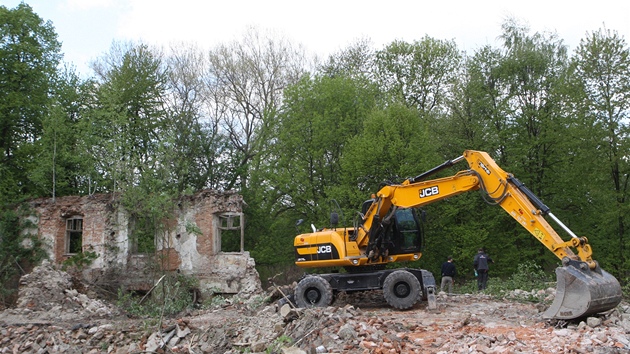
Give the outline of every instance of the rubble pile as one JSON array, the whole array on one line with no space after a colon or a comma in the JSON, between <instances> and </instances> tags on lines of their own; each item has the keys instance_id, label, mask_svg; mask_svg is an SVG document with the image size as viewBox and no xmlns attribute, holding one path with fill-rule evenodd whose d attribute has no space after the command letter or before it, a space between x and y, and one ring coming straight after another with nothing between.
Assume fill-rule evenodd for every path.
<instances>
[{"instance_id":1,"label":"rubble pile","mask_svg":"<svg viewBox=\"0 0 630 354\"><path fill-rule=\"evenodd\" d=\"M72 288L72 277L67 273L57 269L49 261L45 261L30 273L21 277L16 308L5 310L5 316L14 316L23 318L29 322L28 318L40 321L51 321L105 318L120 314L117 308L103 301L91 298L84 294Z\"/></svg>"},{"instance_id":2,"label":"rubble pile","mask_svg":"<svg viewBox=\"0 0 630 354\"><path fill-rule=\"evenodd\" d=\"M403 312L385 308L372 311L364 311L349 304L342 307L330 307L323 309L293 309L283 317L288 322L284 330L305 353L442 353L562 353L566 352L585 353L630 353L630 306L624 304L604 318L590 317L575 324L546 322L542 320L540 311L532 304L492 300L489 296L475 295L446 296L442 294L439 300L439 308L433 312L424 308Z\"/></svg>"},{"instance_id":3,"label":"rubble pile","mask_svg":"<svg viewBox=\"0 0 630 354\"><path fill-rule=\"evenodd\" d=\"M428 310L426 303L418 304L408 311L398 311L388 306L379 291L338 295L330 308L298 309L280 295L290 293L290 288L277 288L264 296L245 299L232 298L210 309L192 310L175 318L151 319L133 319L124 316L113 306L72 289L69 276L46 263L23 278L18 307L0 312L0 353L172 353L338 353L603 353L630 353L630 305L624 302L609 313L571 322L542 320L542 306L528 302L498 300L483 294L438 295L437 309ZM524 300L534 295L549 299L549 290L540 293L518 292Z\"/></svg>"}]
</instances>

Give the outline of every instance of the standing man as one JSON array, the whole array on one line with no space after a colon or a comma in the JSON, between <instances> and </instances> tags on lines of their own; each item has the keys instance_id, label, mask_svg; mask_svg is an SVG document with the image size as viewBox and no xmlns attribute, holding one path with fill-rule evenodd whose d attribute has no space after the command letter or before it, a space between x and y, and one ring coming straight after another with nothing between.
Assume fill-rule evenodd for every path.
<instances>
[{"instance_id":1,"label":"standing man","mask_svg":"<svg viewBox=\"0 0 630 354\"><path fill-rule=\"evenodd\" d=\"M478 248L478 255L475 255L473 264L477 277L478 286L478 290L485 290L487 286L489 263L494 263L492 259L485 253L483 248Z\"/></svg>"},{"instance_id":2,"label":"standing man","mask_svg":"<svg viewBox=\"0 0 630 354\"><path fill-rule=\"evenodd\" d=\"M447 261L442 264L441 269L442 278L441 283L441 291L444 292L445 287L448 287L448 295L452 294L453 286L454 282L454 278L456 274L456 268L453 262L452 256L448 256Z\"/></svg>"}]
</instances>

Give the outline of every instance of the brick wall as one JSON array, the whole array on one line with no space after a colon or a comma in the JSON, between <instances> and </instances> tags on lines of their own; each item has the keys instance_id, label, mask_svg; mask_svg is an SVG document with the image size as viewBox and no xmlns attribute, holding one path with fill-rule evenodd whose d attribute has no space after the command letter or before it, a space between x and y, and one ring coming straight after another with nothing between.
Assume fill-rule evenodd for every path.
<instances>
[{"instance_id":1,"label":"brick wall","mask_svg":"<svg viewBox=\"0 0 630 354\"><path fill-rule=\"evenodd\" d=\"M155 272L177 271L183 274L203 278L206 283L211 282L213 289L219 288L226 292L239 292L247 284L261 284L248 253L234 253L227 257L219 250L218 229L216 223L217 215L223 213L241 213L244 202L239 194L232 192L221 192L210 190L203 190L193 195L185 197L178 201L178 207L174 210L170 219L166 221L166 232L162 235L157 235L156 255L139 255L130 253L128 234L128 215L115 201L111 194L103 194L80 197L76 196L60 197L55 200L42 198L30 201L34 216L28 218L35 222L38 235L46 244L49 257L54 263L60 264L72 255L66 254L66 219L79 216L83 221L82 250L94 252L99 256L81 273L87 280L96 281L100 279L117 280L129 289L145 289L156 279ZM216 268L226 268L217 274Z\"/></svg>"}]
</instances>

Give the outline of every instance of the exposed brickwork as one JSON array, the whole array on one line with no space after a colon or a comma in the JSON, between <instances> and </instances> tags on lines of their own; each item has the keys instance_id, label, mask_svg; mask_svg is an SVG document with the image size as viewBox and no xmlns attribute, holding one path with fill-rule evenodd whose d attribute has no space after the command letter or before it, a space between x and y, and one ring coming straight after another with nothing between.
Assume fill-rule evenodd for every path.
<instances>
[{"instance_id":1,"label":"exposed brickwork","mask_svg":"<svg viewBox=\"0 0 630 354\"><path fill-rule=\"evenodd\" d=\"M162 249L157 252L159 265L160 265L161 269L168 271L175 271L180 268L181 262L179 254L175 249L169 248L165 248L167 249Z\"/></svg>"},{"instance_id":2,"label":"exposed brickwork","mask_svg":"<svg viewBox=\"0 0 630 354\"><path fill-rule=\"evenodd\" d=\"M91 196L77 197L73 196L57 198L53 203L52 199L34 199L30 204L37 216L38 234L50 247L49 256L58 263L68 258L66 251L66 220L71 217L80 216L83 220L83 251L93 251L103 253L103 245L104 235L113 209L111 205L111 195L100 194Z\"/></svg>"},{"instance_id":3,"label":"exposed brickwork","mask_svg":"<svg viewBox=\"0 0 630 354\"><path fill-rule=\"evenodd\" d=\"M83 222L82 237L82 250L96 253L98 257L88 268L83 270L82 275L90 280L116 279L129 289L144 290L150 287L157 273L165 271L178 271L183 274L200 277L202 282L211 283L213 288L219 288L227 292L237 292L242 290L240 285L261 284L253 267L254 263L247 252L232 254L227 258L220 256L217 219L220 213L242 213L243 197L234 192L221 192L210 190L203 190L193 195L184 197L178 202L178 206L166 223L167 232L157 239L157 251L155 255L138 255L130 253L128 215L113 199L112 195L107 194L79 197L73 196L50 199L41 198L30 202L38 235L49 247L48 252L50 259L55 263L61 263L70 256L66 252L66 219L73 217L81 217ZM219 268L226 268L223 272L208 271ZM222 267L222 260L228 260L226 266ZM250 279L253 275L257 279Z\"/></svg>"}]
</instances>

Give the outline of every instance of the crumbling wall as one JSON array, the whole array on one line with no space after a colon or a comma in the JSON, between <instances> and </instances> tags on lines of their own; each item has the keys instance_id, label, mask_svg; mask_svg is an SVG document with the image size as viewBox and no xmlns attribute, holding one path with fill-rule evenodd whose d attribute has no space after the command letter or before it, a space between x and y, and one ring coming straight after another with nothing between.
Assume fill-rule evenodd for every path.
<instances>
[{"instance_id":1,"label":"crumbling wall","mask_svg":"<svg viewBox=\"0 0 630 354\"><path fill-rule=\"evenodd\" d=\"M115 216L115 209L112 204L111 195L103 194L82 197L72 196L51 199L41 198L31 201L30 205L34 212L34 218L30 219L37 225L38 235L47 246L46 250L50 259L57 263L61 263L70 257L65 248L66 226L66 219L75 216L80 216L83 220L83 238L82 245L83 252L96 252L99 256L92 264L92 268L103 268L113 255L106 246L105 240L108 234L117 232L116 223L112 221Z\"/></svg>"},{"instance_id":2,"label":"crumbling wall","mask_svg":"<svg viewBox=\"0 0 630 354\"><path fill-rule=\"evenodd\" d=\"M254 261L247 252L221 252L216 215L224 213L241 213L244 202L241 195L234 192L219 192L211 190L204 190L192 196L183 198L180 202L177 226L171 237L171 246L179 256L180 261L179 269L183 274L192 275L199 279L202 293L217 292L229 294L242 293L253 293L261 290L261 285Z\"/></svg>"},{"instance_id":3,"label":"crumbling wall","mask_svg":"<svg viewBox=\"0 0 630 354\"><path fill-rule=\"evenodd\" d=\"M244 202L241 196L235 192L221 192L210 190L205 190L182 198L167 223L166 231L156 237L156 254L134 254L130 251L129 232L129 217L125 210L114 202L111 194L103 194L80 197L73 196L56 198L56 200L42 198L31 201L30 205L34 211L31 220L36 226L39 237L46 243L49 257L54 263L60 264L71 256L66 251L66 219L75 216L81 217L83 221L82 252L95 252L98 257L82 271L82 276L90 282L115 283L132 290L149 290L162 271L176 271L199 279L202 292L240 293L244 292L251 293L259 291L261 287L254 261L247 252L221 252L219 233L217 225L217 215L224 213L241 213Z\"/></svg>"},{"instance_id":4,"label":"crumbling wall","mask_svg":"<svg viewBox=\"0 0 630 354\"><path fill-rule=\"evenodd\" d=\"M197 277L200 281L200 287L203 293L208 293L212 292L226 294L252 294L260 292L262 288L258 273L255 268L255 264L254 259L249 256L249 252L240 253L232 252L230 253L220 253L210 259L210 265L205 272L197 273Z\"/></svg>"}]
</instances>

